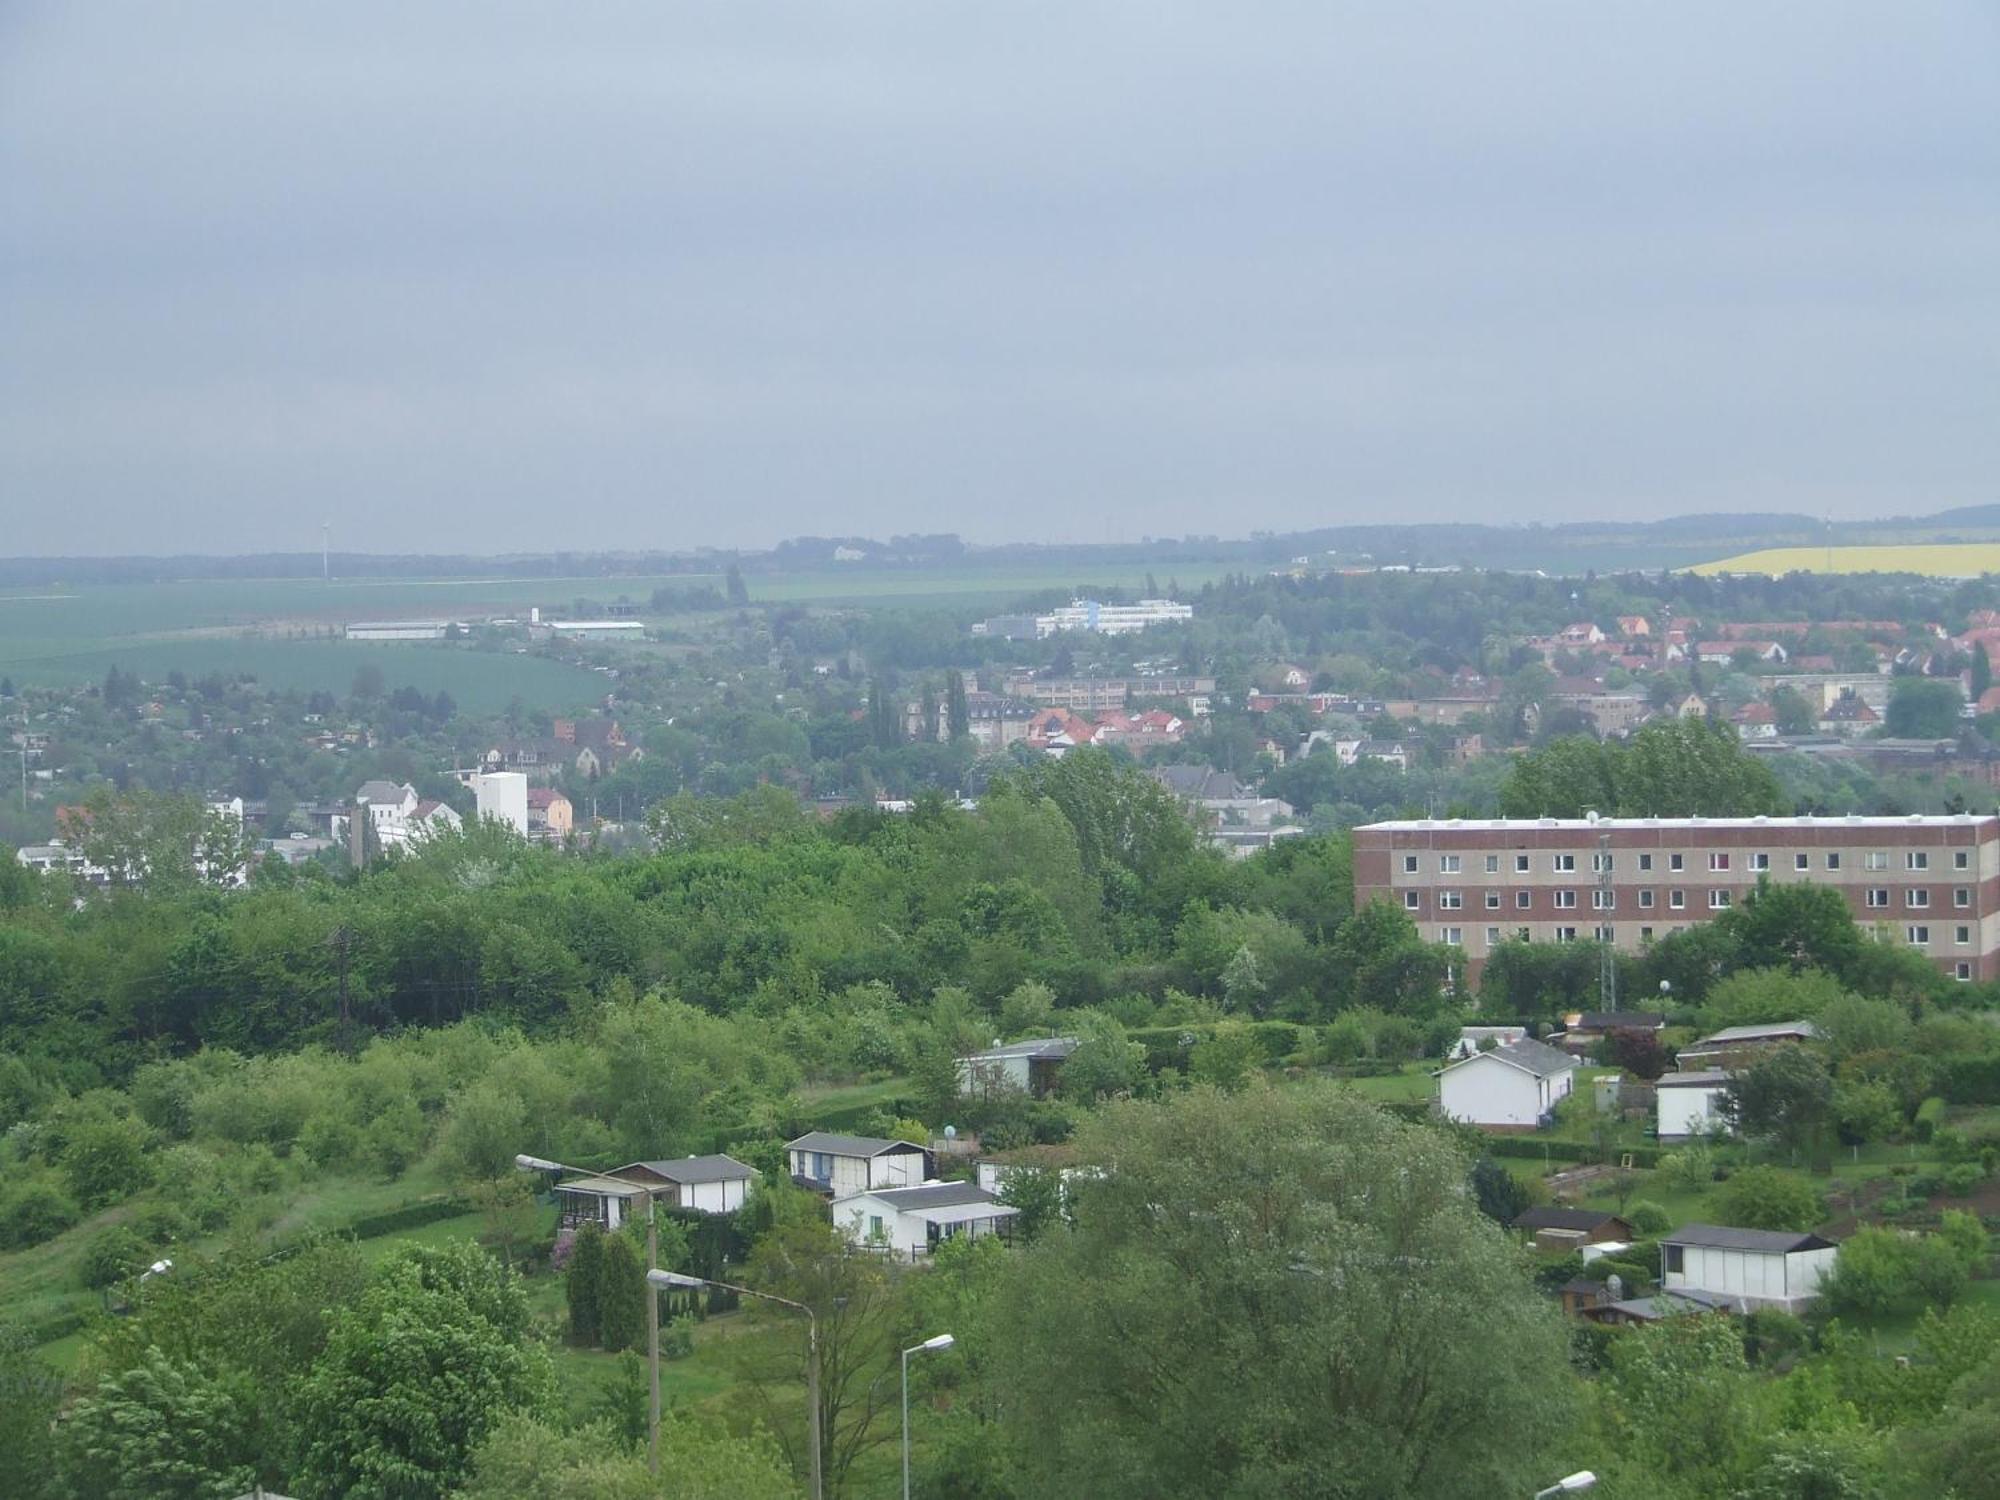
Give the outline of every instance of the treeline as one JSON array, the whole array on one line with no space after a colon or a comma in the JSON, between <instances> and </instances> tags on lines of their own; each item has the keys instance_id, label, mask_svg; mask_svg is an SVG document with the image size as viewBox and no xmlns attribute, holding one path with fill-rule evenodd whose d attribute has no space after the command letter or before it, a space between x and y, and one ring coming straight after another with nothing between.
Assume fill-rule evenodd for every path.
<instances>
[{"instance_id":1,"label":"treeline","mask_svg":"<svg viewBox=\"0 0 2000 1500\"><path fill-rule=\"evenodd\" d=\"M228 893L189 879L90 893L10 867L0 888L0 1046L80 1081L123 1077L142 1060L220 1046L254 1053L319 1041L346 1046L371 1033L484 1016L534 1029L558 1026L602 1000L657 990L710 1013L813 1014L860 985L900 1006L924 1004L939 986L961 987L985 1009L1032 980L1066 1007L1177 990L1256 1014L1322 1020L1354 998L1381 946L1416 943L1406 923L1363 953L1341 943L1353 899L1344 840L1301 839L1261 859L1232 864L1202 847L1175 802L1143 776L1100 755L1079 755L998 777L975 813L933 799L905 817L852 809L825 823L774 787L728 801L672 797L654 810L655 853L625 858L569 858L481 828L347 877L265 863L246 889Z\"/></svg>"}]
</instances>

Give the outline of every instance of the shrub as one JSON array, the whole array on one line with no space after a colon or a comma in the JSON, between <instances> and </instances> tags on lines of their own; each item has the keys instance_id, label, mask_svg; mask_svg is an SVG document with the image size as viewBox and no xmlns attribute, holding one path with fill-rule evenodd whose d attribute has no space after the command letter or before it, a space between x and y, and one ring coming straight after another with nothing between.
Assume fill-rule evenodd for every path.
<instances>
[{"instance_id":1,"label":"shrub","mask_svg":"<svg viewBox=\"0 0 2000 1500\"><path fill-rule=\"evenodd\" d=\"M1794 1359L1806 1352L1810 1343L1810 1335L1804 1321L1777 1308L1758 1308L1745 1315L1743 1323L1745 1355L1752 1364L1766 1367Z\"/></svg>"},{"instance_id":2,"label":"shrub","mask_svg":"<svg viewBox=\"0 0 2000 1500\"><path fill-rule=\"evenodd\" d=\"M141 1205L135 1211L130 1221L133 1230L147 1245L158 1246L174 1243L186 1235L190 1226L189 1218L174 1201L159 1200Z\"/></svg>"},{"instance_id":3,"label":"shrub","mask_svg":"<svg viewBox=\"0 0 2000 1500\"><path fill-rule=\"evenodd\" d=\"M1924 1100L1915 1113L1913 1124L1913 1130L1916 1140L1923 1143L1930 1142L1937 1130L1944 1122L1948 1105L1942 1097L1933 1096Z\"/></svg>"},{"instance_id":4,"label":"shrub","mask_svg":"<svg viewBox=\"0 0 2000 1500\"><path fill-rule=\"evenodd\" d=\"M36 1178L13 1185L0 1198L0 1249L20 1249L43 1243L73 1226L79 1220L79 1211L74 1201L52 1180Z\"/></svg>"},{"instance_id":5,"label":"shrub","mask_svg":"<svg viewBox=\"0 0 2000 1500\"><path fill-rule=\"evenodd\" d=\"M1800 1177L1769 1166L1750 1166L1735 1172L1716 1194L1715 1211L1717 1223L1742 1228L1803 1231L1811 1229L1825 1218L1825 1205L1819 1193Z\"/></svg>"},{"instance_id":6,"label":"shrub","mask_svg":"<svg viewBox=\"0 0 2000 1500\"><path fill-rule=\"evenodd\" d=\"M103 1117L82 1122L73 1130L62 1154L62 1166L76 1199L87 1207L95 1208L121 1201L151 1183L151 1164L146 1155L148 1132L139 1121L116 1117Z\"/></svg>"},{"instance_id":7,"label":"shrub","mask_svg":"<svg viewBox=\"0 0 2000 1500\"><path fill-rule=\"evenodd\" d=\"M662 1358L672 1360L683 1358L692 1354L694 1345L693 1331L696 1320L690 1315L684 1314L674 1318L661 1329L660 1348Z\"/></svg>"},{"instance_id":8,"label":"shrub","mask_svg":"<svg viewBox=\"0 0 2000 1500\"><path fill-rule=\"evenodd\" d=\"M1673 1218L1662 1205L1650 1200L1634 1200L1622 1215L1637 1233L1654 1238L1671 1230L1674 1226Z\"/></svg>"},{"instance_id":9,"label":"shrub","mask_svg":"<svg viewBox=\"0 0 2000 1500\"><path fill-rule=\"evenodd\" d=\"M126 1226L121 1225L102 1230L90 1239L79 1262L79 1279L86 1288L100 1289L114 1285L145 1266L152 1260L151 1248L137 1232Z\"/></svg>"},{"instance_id":10,"label":"shrub","mask_svg":"<svg viewBox=\"0 0 2000 1500\"><path fill-rule=\"evenodd\" d=\"M1711 1147L1698 1142L1692 1142L1659 1158L1659 1169L1670 1182L1684 1191L1700 1192L1712 1185L1716 1176L1715 1156Z\"/></svg>"},{"instance_id":11,"label":"shrub","mask_svg":"<svg viewBox=\"0 0 2000 1500\"><path fill-rule=\"evenodd\" d=\"M1982 1163L1968 1161L1951 1166L1941 1175L1944 1192L1957 1197L1970 1196L1987 1175Z\"/></svg>"}]
</instances>

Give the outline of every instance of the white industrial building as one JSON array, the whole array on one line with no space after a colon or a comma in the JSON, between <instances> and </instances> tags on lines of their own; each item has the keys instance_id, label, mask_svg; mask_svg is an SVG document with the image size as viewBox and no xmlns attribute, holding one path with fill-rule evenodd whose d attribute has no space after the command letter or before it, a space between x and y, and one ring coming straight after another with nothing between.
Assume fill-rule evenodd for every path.
<instances>
[{"instance_id":1,"label":"white industrial building","mask_svg":"<svg viewBox=\"0 0 2000 1500\"><path fill-rule=\"evenodd\" d=\"M1532 1130L1547 1122L1558 1102L1572 1092L1576 1069L1575 1058L1537 1041L1526 1038L1454 1061L1438 1072L1439 1112L1449 1119L1486 1127Z\"/></svg>"},{"instance_id":2,"label":"white industrial building","mask_svg":"<svg viewBox=\"0 0 2000 1500\"><path fill-rule=\"evenodd\" d=\"M1726 1070L1708 1069L1663 1075L1655 1084L1657 1135L1661 1141L1685 1140L1692 1137L1726 1132L1731 1128L1725 1109L1727 1085L1731 1076Z\"/></svg>"},{"instance_id":3,"label":"white industrial building","mask_svg":"<svg viewBox=\"0 0 2000 1500\"><path fill-rule=\"evenodd\" d=\"M406 621L351 622L345 628L345 636L348 640L375 641L442 640L448 633L451 622L440 620L412 620Z\"/></svg>"},{"instance_id":4,"label":"white industrial building","mask_svg":"<svg viewBox=\"0 0 2000 1500\"><path fill-rule=\"evenodd\" d=\"M1045 638L1059 632L1086 631L1109 635L1133 633L1155 625L1189 621L1193 616L1192 605L1165 599L1143 599L1131 605L1105 604L1095 600L1076 599L1069 605L1035 617L1035 631L1038 638Z\"/></svg>"},{"instance_id":5,"label":"white industrial building","mask_svg":"<svg viewBox=\"0 0 2000 1500\"><path fill-rule=\"evenodd\" d=\"M1796 1314L1816 1296L1821 1281L1832 1269L1838 1254L1835 1244L1814 1234L1689 1224L1661 1238L1662 1286L1665 1291L1693 1291L1731 1298L1742 1311L1771 1306Z\"/></svg>"},{"instance_id":6,"label":"white industrial building","mask_svg":"<svg viewBox=\"0 0 2000 1500\"><path fill-rule=\"evenodd\" d=\"M994 1194L966 1181L880 1189L834 1200L831 1206L833 1224L859 1245L912 1259L932 1253L944 1240L1008 1232L1019 1210L998 1201Z\"/></svg>"},{"instance_id":7,"label":"white industrial building","mask_svg":"<svg viewBox=\"0 0 2000 1500\"><path fill-rule=\"evenodd\" d=\"M459 781L474 793L478 816L481 821L492 819L507 825L525 838L529 832L527 776L521 772L492 772L462 771L457 773Z\"/></svg>"},{"instance_id":8,"label":"white industrial building","mask_svg":"<svg viewBox=\"0 0 2000 1500\"><path fill-rule=\"evenodd\" d=\"M585 638L642 639L647 628L641 620L611 620L565 621L548 621L543 628L555 635Z\"/></svg>"}]
</instances>

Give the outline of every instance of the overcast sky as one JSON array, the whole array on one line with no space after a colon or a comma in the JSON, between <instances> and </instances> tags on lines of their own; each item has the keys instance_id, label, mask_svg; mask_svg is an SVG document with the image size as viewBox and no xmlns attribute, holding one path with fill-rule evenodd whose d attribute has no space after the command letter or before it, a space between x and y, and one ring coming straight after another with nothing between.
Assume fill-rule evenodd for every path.
<instances>
[{"instance_id":1,"label":"overcast sky","mask_svg":"<svg viewBox=\"0 0 2000 1500\"><path fill-rule=\"evenodd\" d=\"M0 553L313 550L324 518L338 547L379 552L763 544L794 534L956 530L975 540L1102 540L1402 519L1555 519L1768 508L1858 517L2000 501L2000 15L1995 3L1394 3L958 0L589 4L0 0Z\"/></svg>"}]
</instances>

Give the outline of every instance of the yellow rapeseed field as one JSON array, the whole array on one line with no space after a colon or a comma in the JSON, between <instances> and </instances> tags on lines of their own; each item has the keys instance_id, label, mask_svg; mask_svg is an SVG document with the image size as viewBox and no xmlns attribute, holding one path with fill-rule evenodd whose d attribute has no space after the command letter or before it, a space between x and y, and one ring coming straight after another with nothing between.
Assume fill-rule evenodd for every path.
<instances>
[{"instance_id":1,"label":"yellow rapeseed field","mask_svg":"<svg viewBox=\"0 0 2000 1500\"><path fill-rule=\"evenodd\" d=\"M1964 543L1958 544L1810 547L1773 548L1694 566L1690 571L1703 575L1760 573L1774 576L1794 572L1868 573L1873 572L1921 574L1942 577L1970 577L1989 572L2000 572L2000 543Z\"/></svg>"}]
</instances>

